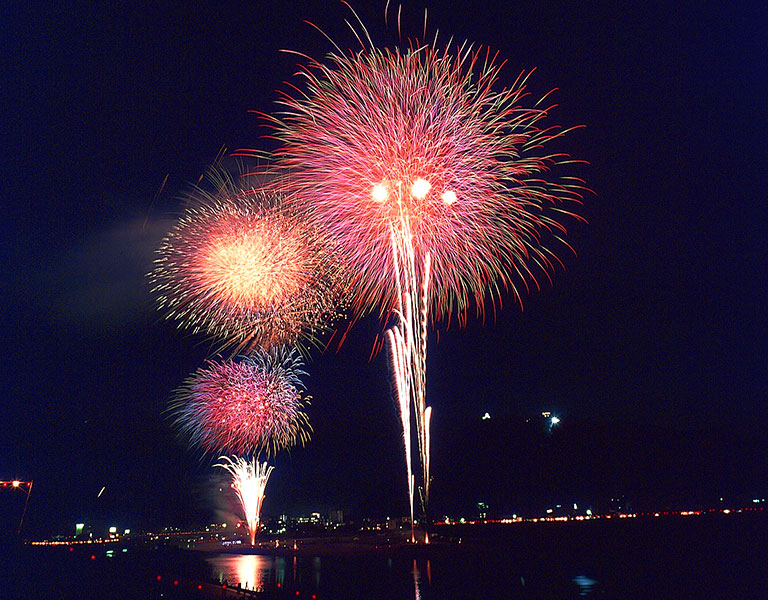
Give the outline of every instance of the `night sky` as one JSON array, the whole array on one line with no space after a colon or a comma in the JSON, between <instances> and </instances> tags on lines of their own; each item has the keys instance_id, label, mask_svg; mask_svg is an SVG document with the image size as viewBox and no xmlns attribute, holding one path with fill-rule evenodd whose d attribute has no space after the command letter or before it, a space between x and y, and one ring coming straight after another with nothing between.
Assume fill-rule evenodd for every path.
<instances>
[{"instance_id":1,"label":"night sky","mask_svg":"<svg viewBox=\"0 0 768 600\"><path fill-rule=\"evenodd\" d=\"M768 11L764 8L681 9L670 3L626 9L615 3L498 2L483 10L468 2L422 2L404 6L404 34L421 35L424 5L429 9L429 31L490 46L508 61L501 78L510 85L521 70L537 67L530 86L539 95L556 86L554 123L586 125L562 141L563 149L591 164L579 171L596 194L586 197L582 212L590 225L571 224L569 241L577 252L542 290L523 297L523 311L509 296L497 314L463 328L441 328L429 345L428 398L434 409L435 510L460 510L489 497L500 512L560 498L595 502L616 490L640 502L687 502L715 495L766 493L768 443L766 213ZM252 110L268 112L294 72L297 57L278 52L288 47L321 58L331 44L302 20L313 21L344 47L356 44L342 20L351 16L342 4L263 0L215 7L135 9L131 3L0 9L1 80L0 247L2 321L0 478L35 479L29 517L31 531L53 532L81 519L110 519L135 528L206 520L217 503L210 462L179 445L163 413L170 393L212 351L208 341L175 331L154 309L146 276L159 241L181 210L179 196L224 149L272 147ZM353 514L406 514L399 426L384 353L367 360L381 324L368 318L355 326L342 349L312 356L308 384L315 435L309 446L278 457L264 506L267 514L342 508ZM396 29L385 30L383 3L357 4L357 9L377 43L396 42ZM536 438L519 422L548 409L563 419L561 430ZM487 410L493 417L487 426L479 420Z\"/></svg>"}]
</instances>

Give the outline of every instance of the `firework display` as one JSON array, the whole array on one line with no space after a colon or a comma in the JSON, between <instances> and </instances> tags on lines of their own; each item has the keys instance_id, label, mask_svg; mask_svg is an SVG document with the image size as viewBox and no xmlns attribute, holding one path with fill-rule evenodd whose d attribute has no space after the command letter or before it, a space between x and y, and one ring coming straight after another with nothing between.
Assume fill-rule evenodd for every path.
<instances>
[{"instance_id":1,"label":"firework display","mask_svg":"<svg viewBox=\"0 0 768 600\"><path fill-rule=\"evenodd\" d=\"M298 69L302 82L280 97L281 112L265 116L279 145L260 168L259 188L215 168L209 173L213 192L195 186L188 198L188 208L173 231L164 239L151 277L161 310L182 327L216 338L244 356L212 361L192 375L177 391L171 407L175 427L192 447L212 452L251 456L268 455L308 439L301 356L294 347L330 329L341 308L352 308L353 321L370 312L377 313L388 325L385 331L403 435L413 543L416 489L429 525L431 408L427 403L426 363L429 325L456 317L462 325L472 310L481 316L488 304L495 308L507 292L519 301L523 293L554 269L559 245L567 247L565 223L586 189L582 180L563 173L574 160L553 148L552 142L570 131L547 123L552 108L546 95L537 99L528 91L531 72L522 72L509 88L498 85L502 63L485 48L413 42L402 48L376 49L364 27L355 33L362 47L345 53L339 47L322 62L310 59ZM271 465L259 460L222 456L216 466L227 470L240 500L253 544ZM414 444L420 458L419 486L414 473ZM423 540L429 544L428 525Z\"/></svg>"},{"instance_id":2,"label":"firework display","mask_svg":"<svg viewBox=\"0 0 768 600\"><path fill-rule=\"evenodd\" d=\"M572 161L568 156L544 151L547 144L568 131L543 123L549 112L545 97L530 103L526 89L530 73L520 75L511 87L496 90L500 66L488 50L414 43L407 49L381 50L362 44L361 50L344 53L338 48L325 63L310 60L301 70L304 85L297 94L283 94L280 114L268 118L281 145L273 171L283 175L279 184L316 227L321 228L338 244L352 272L351 303L358 314L374 309L396 321L387 333L404 435L409 498L413 515L414 486L410 457L410 410L414 411L422 472L420 494L425 515L429 501L431 408L426 403L427 325L457 312L462 321L473 301L480 314L488 298L494 303L505 288L519 298L518 287L535 283L536 272L548 274L557 258L545 245L563 238L562 216L571 214L567 205L580 201L583 181L552 172ZM357 39L371 41L367 31Z\"/></svg>"},{"instance_id":3,"label":"firework display","mask_svg":"<svg viewBox=\"0 0 768 600\"><path fill-rule=\"evenodd\" d=\"M335 314L339 298L337 282L340 270L327 242L312 228L284 207L279 194L258 193L245 182L236 183L227 172L213 169L209 175L215 191L211 192L195 186L189 196L189 206L173 231L164 239L151 277L161 310L185 328L206 333L241 351L304 341L325 330Z\"/></svg>"},{"instance_id":4,"label":"firework display","mask_svg":"<svg viewBox=\"0 0 768 600\"><path fill-rule=\"evenodd\" d=\"M309 438L310 427L304 410L308 399L303 397L303 362L297 350L282 347L248 356L216 362L212 361L189 377L177 391L170 407L174 424L182 437L193 447L208 452L247 454L263 450L269 455L299 443L303 445Z\"/></svg>"},{"instance_id":5,"label":"firework display","mask_svg":"<svg viewBox=\"0 0 768 600\"><path fill-rule=\"evenodd\" d=\"M581 180L553 175L552 170L572 161L565 155L543 152L546 145L566 131L543 123L549 112L545 98L531 103L526 87L530 73L521 75L510 88L495 90L500 66L488 52L463 46L455 51L435 45L413 46L406 50L364 49L346 54L331 54L328 63L311 62L302 68L304 86L300 94L282 96L282 111L269 119L282 146L276 151L277 171L287 174L278 184L301 206L307 207L306 215L341 246L354 274L353 305L361 312L377 306L385 315L399 303L391 238L393 227L412 237L418 278L423 276L423 256L431 255L432 289L429 308L434 319L465 312L473 299L481 311L487 297L497 298L502 287L512 291L532 280L537 271L546 272L553 266L554 254L541 244L544 235L548 241L560 239L565 230L560 217L584 190Z\"/></svg>"},{"instance_id":6,"label":"firework display","mask_svg":"<svg viewBox=\"0 0 768 600\"><path fill-rule=\"evenodd\" d=\"M232 457L222 456L218 458L225 462L214 465L226 470L232 477L231 487L235 490L245 517L245 522L248 529L250 545L254 545L255 537L260 525L260 516L262 504L265 496L265 489L269 478L274 467L265 462L260 462L256 459L249 460L239 457Z\"/></svg>"}]
</instances>

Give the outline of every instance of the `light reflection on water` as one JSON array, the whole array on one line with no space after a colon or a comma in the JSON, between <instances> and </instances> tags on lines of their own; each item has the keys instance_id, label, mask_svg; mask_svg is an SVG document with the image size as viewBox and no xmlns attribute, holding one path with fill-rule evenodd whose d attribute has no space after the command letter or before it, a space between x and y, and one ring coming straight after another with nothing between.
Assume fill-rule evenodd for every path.
<instances>
[{"instance_id":1,"label":"light reflection on water","mask_svg":"<svg viewBox=\"0 0 768 600\"><path fill-rule=\"evenodd\" d=\"M590 595L594 587L598 582L590 578L585 575L578 575L573 578L573 582L579 587L579 595L582 597L586 597Z\"/></svg>"},{"instance_id":2,"label":"light reflection on water","mask_svg":"<svg viewBox=\"0 0 768 600\"><path fill-rule=\"evenodd\" d=\"M250 589L262 589L266 582L273 580L273 576L278 562L282 560L282 568L277 570L279 575L276 581L281 581L284 577L284 559L267 556L246 554L248 555L219 555L205 559L212 566L214 575L220 583L225 583L231 586L235 586L239 583L242 587Z\"/></svg>"},{"instance_id":3,"label":"light reflection on water","mask_svg":"<svg viewBox=\"0 0 768 600\"><path fill-rule=\"evenodd\" d=\"M422 600L422 592L423 584L417 560L415 558L413 561L412 571L414 586L414 596L415 600ZM427 558L426 563L427 587L431 587L432 582L431 571L431 561ZM391 559L389 565L391 568Z\"/></svg>"},{"instance_id":4,"label":"light reflection on water","mask_svg":"<svg viewBox=\"0 0 768 600\"><path fill-rule=\"evenodd\" d=\"M316 591L320 584L320 571L321 561L320 557L314 557L306 564L299 565L297 557L291 559L253 554L236 555L228 554L221 554L212 557L206 558L206 562L212 567L213 575L220 583L225 583L230 586L238 586L256 591L262 591L268 586L284 587L288 582L294 588L301 584L302 573L306 575L308 570L311 571L311 580Z\"/></svg>"},{"instance_id":5,"label":"light reflection on water","mask_svg":"<svg viewBox=\"0 0 768 600\"><path fill-rule=\"evenodd\" d=\"M415 600L421 600L421 592L420 585L421 581L420 574L416 560L414 558L413 563L413 567L412 571L414 584L414 592Z\"/></svg>"},{"instance_id":6,"label":"light reflection on water","mask_svg":"<svg viewBox=\"0 0 768 600\"><path fill-rule=\"evenodd\" d=\"M204 559L212 568L213 576L221 583L234 587L240 586L257 592L276 587L286 590L304 590L306 585L313 592L320 592L321 572L321 557L316 557L299 560L296 556L287 558L250 554L241 555L221 554ZM400 577L410 575L412 593L402 589L397 596L403 600L426 600L434 596L431 560L413 559L408 568L405 562L406 572L400 571ZM577 575L570 580L578 589L578 595L583 598L593 597L596 591L597 581L585 575ZM397 581L397 575L392 579L393 561L389 557L386 562L378 563L391 575L384 577L392 581ZM526 589L526 580L520 575L521 588ZM437 584L439 588L447 583L438 578Z\"/></svg>"}]
</instances>

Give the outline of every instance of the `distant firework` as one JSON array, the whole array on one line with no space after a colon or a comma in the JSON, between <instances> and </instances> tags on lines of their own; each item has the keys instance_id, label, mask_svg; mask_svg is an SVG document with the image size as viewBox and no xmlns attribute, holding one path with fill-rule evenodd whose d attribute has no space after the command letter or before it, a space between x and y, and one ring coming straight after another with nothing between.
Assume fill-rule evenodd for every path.
<instances>
[{"instance_id":1,"label":"distant firework","mask_svg":"<svg viewBox=\"0 0 768 600\"><path fill-rule=\"evenodd\" d=\"M177 391L170 407L174 425L191 446L207 452L249 454L263 450L269 455L298 443L303 444L308 440L310 428L304 411L307 400L302 397L303 386L300 377L304 375L302 359L296 350L280 348L261 352L251 356L211 363L188 378Z\"/></svg>"},{"instance_id":2,"label":"distant firework","mask_svg":"<svg viewBox=\"0 0 768 600\"><path fill-rule=\"evenodd\" d=\"M215 169L210 174L214 192L195 186L189 194L189 206L173 231L164 239L151 277L161 310L185 328L205 332L240 350L248 351L258 347L272 347L309 338L326 328L337 310L339 265L322 236L284 207L279 194L267 195L256 191L245 183L236 183L227 172Z\"/></svg>"},{"instance_id":3,"label":"distant firework","mask_svg":"<svg viewBox=\"0 0 768 600\"><path fill-rule=\"evenodd\" d=\"M584 182L551 171L573 161L563 154L544 152L547 144L567 131L544 123L550 112L545 97L532 102L526 89L530 73L522 73L511 87L495 90L501 65L488 50L415 45L405 51L368 48L346 54L331 54L327 63L311 62L304 68L302 93L282 96L283 110L271 120L281 147L276 151L277 169L287 175L280 183L293 200L306 207L308 218L341 245L354 274L354 306L360 312L377 307L385 314L396 307L399 294L393 274L392 229L406 227L412 236L418 271L427 253L431 255L432 286L431 315L438 319L457 311L463 315L473 299L481 311L486 297L497 299L504 287L517 294L516 288L551 270L555 255L541 244L563 239L562 214L570 214L567 205L580 201Z\"/></svg>"},{"instance_id":4,"label":"distant firework","mask_svg":"<svg viewBox=\"0 0 768 600\"><path fill-rule=\"evenodd\" d=\"M243 458L222 456L218 459L226 461L213 466L225 469L232 477L231 487L235 490L244 513L246 524L248 528L250 545L254 545L255 537L260 525L260 513L265 494L265 489L270 475L274 467L265 462L261 463L257 459L249 460Z\"/></svg>"}]
</instances>

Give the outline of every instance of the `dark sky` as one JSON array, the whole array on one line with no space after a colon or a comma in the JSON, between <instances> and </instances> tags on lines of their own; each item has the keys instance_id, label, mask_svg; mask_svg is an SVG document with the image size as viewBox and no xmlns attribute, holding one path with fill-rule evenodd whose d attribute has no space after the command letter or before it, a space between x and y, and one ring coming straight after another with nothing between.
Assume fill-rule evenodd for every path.
<instances>
[{"instance_id":1,"label":"dark sky","mask_svg":"<svg viewBox=\"0 0 768 600\"><path fill-rule=\"evenodd\" d=\"M510 84L521 70L537 67L531 86L539 94L557 86L555 122L587 125L567 138L563 147L591 164L582 172L596 195L587 197L583 211L589 226L573 225L569 240L577 252L555 276L553 285L523 298L524 311L509 300L493 319L444 332L430 345L428 394L434 408L436 483L442 478L445 510L456 506L449 501L452 457L463 456L462 485L474 486L467 469L489 474L491 464L506 465L498 478L516 477L501 443L490 457L471 434L486 410L502 421L552 409L588 434L573 437L580 452L614 454L606 437L636 439L635 453L661 464L672 451L659 441L686 429L684 456L718 454L723 447L744 444L745 451L729 460L699 459L700 479L728 472L757 473L755 486L765 490L766 408L766 182L768 11L730 3L719 9L676 8L673 2L619 9L620 3L497 2L481 10L469 2L423 2L404 6L404 31L420 35L423 5L428 6L430 31L489 45L508 61L501 76ZM154 311L146 280L154 249L179 210L178 194L225 148L269 147L251 110L272 111L277 89L293 75L296 58L278 51L288 47L320 58L330 44L302 20L312 20L343 45L355 44L342 20L350 15L342 4L267 0L222 6L140 9L127 2L96 8L92 3L1 9L0 244L2 323L0 477L35 479L30 520L42 530L84 518L121 519L136 526L205 518L213 504L210 465L178 445L162 413L171 390L203 362L210 348L202 340L178 333ZM315 436L309 447L279 458L264 510L274 512L343 506L353 510L404 513L398 425L383 354L367 361L379 323L360 322L339 352L313 356L308 382ZM376 41L390 43L396 36L383 27L383 2L357 8ZM521 501L519 488L498 501L504 508ZM714 446L695 444L713 430L721 431ZM536 446L514 450L538 461Z\"/></svg>"}]
</instances>

